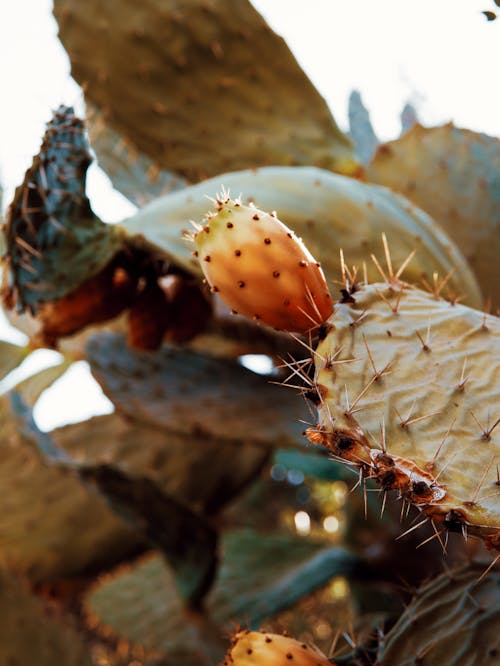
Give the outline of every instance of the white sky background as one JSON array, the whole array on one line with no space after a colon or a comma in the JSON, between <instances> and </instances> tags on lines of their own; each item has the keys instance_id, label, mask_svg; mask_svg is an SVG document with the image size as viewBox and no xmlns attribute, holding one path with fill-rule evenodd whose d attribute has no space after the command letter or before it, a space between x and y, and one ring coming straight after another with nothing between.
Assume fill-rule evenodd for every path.
<instances>
[{"instance_id":1,"label":"white sky background","mask_svg":"<svg viewBox=\"0 0 500 666\"><path fill-rule=\"evenodd\" d=\"M453 120L457 125L500 136L500 89L498 83L498 65L500 54L500 19L489 24L480 11L496 9L491 0L252 0L276 32L284 37L301 65L327 101L339 125L346 131L348 97L353 88L359 89L370 112L375 130L381 139L391 139L400 133L399 115L405 102L412 101L423 124L434 125ZM9 203L15 186L21 183L25 170L38 150L45 123L59 103L74 104L81 111L84 104L78 86L70 79L68 58L57 39L57 26L51 15L51 0L0 0L0 181L5 189L4 206ZM94 166L89 175L89 194L96 212L107 221L116 221L130 214L134 208L112 189L107 178ZM87 393L92 390L84 367L80 366L79 385ZM108 407L96 393L93 406L88 399L86 409L107 411ZM73 416L66 411L66 420L84 418L85 414ZM8 335L0 322L0 338ZM52 425L49 417L45 427Z\"/></svg>"}]
</instances>

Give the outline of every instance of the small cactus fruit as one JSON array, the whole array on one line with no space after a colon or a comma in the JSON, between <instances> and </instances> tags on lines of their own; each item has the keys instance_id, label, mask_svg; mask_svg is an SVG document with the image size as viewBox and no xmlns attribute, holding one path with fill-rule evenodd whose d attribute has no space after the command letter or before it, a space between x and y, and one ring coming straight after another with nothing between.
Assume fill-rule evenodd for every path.
<instances>
[{"instance_id":1,"label":"small cactus fruit","mask_svg":"<svg viewBox=\"0 0 500 666\"><path fill-rule=\"evenodd\" d=\"M233 637L233 644L223 663L223 666L288 666L292 664L296 666L331 666L332 662L317 648L284 635L261 632L240 631Z\"/></svg>"},{"instance_id":2,"label":"small cactus fruit","mask_svg":"<svg viewBox=\"0 0 500 666\"><path fill-rule=\"evenodd\" d=\"M269 214L223 195L216 200L217 208L216 213L209 213L194 239L202 268L212 292L216 292L235 311L278 329L306 333L322 324L333 311L333 302L322 270L300 239L273 214Z\"/></svg>"},{"instance_id":3,"label":"small cactus fruit","mask_svg":"<svg viewBox=\"0 0 500 666\"><path fill-rule=\"evenodd\" d=\"M458 304L453 305L431 294L393 280L387 283L358 285L349 298L337 305L330 330L314 352L316 390L318 395L319 425L308 432L310 440L325 445L366 477L376 479L383 491L396 489L404 501L416 506L432 521L441 522L443 527L483 537L488 547L500 549L500 482L497 474L500 457L500 420L498 393L500 382L500 319Z\"/></svg>"}]
</instances>

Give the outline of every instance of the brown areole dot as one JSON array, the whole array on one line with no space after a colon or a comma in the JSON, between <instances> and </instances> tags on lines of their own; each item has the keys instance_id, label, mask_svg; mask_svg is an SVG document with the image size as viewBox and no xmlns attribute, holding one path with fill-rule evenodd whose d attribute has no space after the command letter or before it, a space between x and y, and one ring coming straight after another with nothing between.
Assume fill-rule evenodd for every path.
<instances>
[{"instance_id":1,"label":"brown areole dot","mask_svg":"<svg viewBox=\"0 0 500 666\"><path fill-rule=\"evenodd\" d=\"M232 222L228 221L226 225L228 229L229 228L233 228L234 226L234 224Z\"/></svg>"},{"instance_id":2,"label":"brown areole dot","mask_svg":"<svg viewBox=\"0 0 500 666\"><path fill-rule=\"evenodd\" d=\"M245 286L245 282L240 280L239 282L238 280L238 284L237 282L239 288L244 288Z\"/></svg>"},{"instance_id":3,"label":"brown areole dot","mask_svg":"<svg viewBox=\"0 0 500 666\"><path fill-rule=\"evenodd\" d=\"M280 272L278 271L273 271L273 276L274 278L278 278L280 276Z\"/></svg>"},{"instance_id":4,"label":"brown areole dot","mask_svg":"<svg viewBox=\"0 0 500 666\"><path fill-rule=\"evenodd\" d=\"M269 238L265 238L264 241L265 244L267 245L271 244L271 239Z\"/></svg>"},{"instance_id":5,"label":"brown areole dot","mask_svg":"<svg viewBox=\"0 0 500 666\"><path fill-rule=\"evenodd\" d=\"M242 255L240 254L242 254L240 249L236 249L234 252L235 256L238 257Z\"/></svg>"}]
</instances>

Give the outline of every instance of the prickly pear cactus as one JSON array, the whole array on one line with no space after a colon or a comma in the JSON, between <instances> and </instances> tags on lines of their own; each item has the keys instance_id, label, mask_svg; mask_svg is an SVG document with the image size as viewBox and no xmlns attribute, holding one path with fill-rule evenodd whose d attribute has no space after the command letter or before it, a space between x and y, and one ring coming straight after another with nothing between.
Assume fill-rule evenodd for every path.
<instances>
[{"instance_id":1,"label":"prickly pear cactus","mask_svg":"<svg viewBox=\"0 0 500 666\"><path fill-rule=\"evenodd\" d=\"M500 650L500 571L493 569L485 576L485 567L475 566L457 571L451 571L438 577L419 589L401 617L385 638L380 648L377 662L382 666L400 666L408 663L423 663L430 666L469 664L476 666L491 666L499 662Z\"/></svg>"},{"instance_id":2,"label":"prickly pear cactus","mask_svg":"<svg viewBox=\"0 0 500 666\"><path fill-rule=\"evenodd\" d=\"M274 215L267 214L253 206L243 205L240 200L223 195L216 200L216 211L208 214L194 237L196 251L212 292L216 293L237 312L279 329L306 333L318 327L332 313L333 305L329 289L319 263L315 260L299 238Z\"/></svg>"},{"instance_id":3,"label":"prickly pear cactus","mask_svg":"<svg viewBox=\"0 0 500 666\"><path fill-rule=\"evenodd\" d=\"M172 0L158 0L139 6L131 0L115 0L104 4L96 0L82 4L74 0L56 0L54 12L59 23L60 37L70 56L73 76L85 87L87 98L104 113L106 123L133 144L160 168L193 182L232 169L256 167L265 164L314 164L348 173L359 170L349 139L340 132L324 101L300 68L284 42L270 28L247 0L186 0L181 4Z\"/></svg>"},{"instance_id":4,"label":"prickly pear cactus","mask_svg":"<svg viewBox=\"0 0 500 666\"><path fill-rule=\"evenodd\" d=\"M222 666L287 666L291 663L297 666L331 666L332 662L316 647L296 640L287 636L262 632L241 631L232 638L233 644Z\"/></svg>"},{"instance_id":5,"label":"prickly pear cactus","mask_svg":"<svg viewBox=\"0 0 500 666\"><path fill-rule=\"evenodd\" d=\"M85 174L91 160L87 147L83 122L75 116L72 108L61 106L50 121L39 153L26 173L24 182L16 191L14 200L9 210L5 227L6 245L4 288L4 300L9 308L16 306L18 311L36 313L40 305L64 297L100 271L118 251L122 242L120 234L117 230L101 222L94 214L85 193Z\"/></svg>"},{"instance_id":6,"label":"prickly pear cactus","mask_svg":"<svg viewBox=\"0 0 500 666\"><path fill-rule=\"evenodd\" d=\"M311 440L325 445L367 477L376 479L383 490L397 489L402 500L415 505L432 521L440 521L439 533L446 527L481 536L489 547L500 548L500 484L498 476L500 449L498 402L498 388L500 380L500 321L496 318L458 304L454 305L393 279L387 283L361 285L351 290L349 298L337 304L330 322L330 329L313 354L319 418L318 426L307 431ZM393 270L388 257L388 273L392 276Z\"/></svg>"},{"instance_id":7,"label":"prickly pear cactus","mask_svg":"<svg viewBox=\"0 0 500 666\"><path fill-rule=\"evenodd\" d=\"M0 623L0 663L6 666L28 666L36 664L40 666L53 666L58 663L67 666L92 666L93 662L82 638L67 618L56 613L52 616L42 602L29 592L26 585L11 574L0 570L0 615L2 619Z\"/></svg>"},{"instance_id":8,"label":"prickly pear cactus","mask_svg":"<svg viewBox=\"0 0 500 666\"><path fill-rule=\"evenodd\" d=\"M500 308L500 273L498 269L498 250L500 239L500 139L454 127L451 123L441 127L425 128L417 123L399 139L380 146L366 173L370 180L400 192L431 215L459 247L474 270L486 299L491 298L494 309Z\"/></svg>"},{"instance_id":9,"label":"prickly pear cactus","mask_svg":"<svg viewBox=\"0 0 500 666\"><path fill-rule=\"evenodd\" d=\"M416 250L415 254L405 267L404 278L418 283L425 275L430 282L435 271L444 277L451 273L444 289L461 296L470 306L481 307L482 299L478 285L464 258L454 244L425 213L400 196L387 189L311 167L268 167L256 170L227 173L184 190L160 197L123 223L124 230L130 235L139 234L138 243L145 243L149 250L173 261L188 271L200 273L200 267L196 258L192 256L193 246L182 237L192 229L191 220L200 221L207 212L207 196L213 197L223 186L234 195L244 193L242 204L254 202L256 206L266 211L276 210L281 220L303 239L312 255L320 262L327 279L336 280L340 270L340 248L349 260L361 268L365 261L368 279L375 280L379 274L369 257L371 253L380 254L381 234L385 233L389 241L394 261L400 265ZM269 290L275 287L271 278Z\"/></svg>"}]
</instances>

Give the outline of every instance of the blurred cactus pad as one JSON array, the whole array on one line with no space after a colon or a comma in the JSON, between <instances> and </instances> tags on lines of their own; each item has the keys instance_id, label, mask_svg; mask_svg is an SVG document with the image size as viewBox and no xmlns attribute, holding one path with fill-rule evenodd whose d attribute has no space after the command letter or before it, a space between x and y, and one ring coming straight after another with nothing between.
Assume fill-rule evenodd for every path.
<instances>
[{"instance_id":1,"label":"blurred cactus pad","mask_svg":"<svg viewBox=\"0 0 500 666\"><path fill-rule=\"evenodd\" d=\"M86 110L58 106L5 215L2 233L2 304L9 323L26 335L22 343L0 340L0 666L418 666L496 666L500 659L500 485L499 140L451 124L427 129L417 122L418 109L404 107L402 136L382 144L358 90L349 99L349 131L344 131L287 46L248 0L54 0L54 17ZM93 210L86 174L94 158L114 185L137 209L112 225ZM88 411L74 424L65 404L86 408L92 387L106 403L98 417ZM50 400L62 426L42 429L41 411ZM361 52L354 38L348 59ZM85 390L73 378L85 374Z\"/></svg>"}]
</instances>

